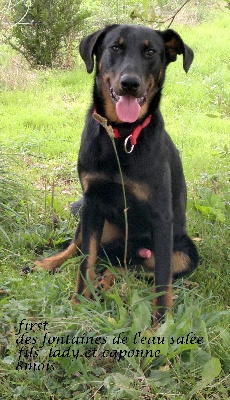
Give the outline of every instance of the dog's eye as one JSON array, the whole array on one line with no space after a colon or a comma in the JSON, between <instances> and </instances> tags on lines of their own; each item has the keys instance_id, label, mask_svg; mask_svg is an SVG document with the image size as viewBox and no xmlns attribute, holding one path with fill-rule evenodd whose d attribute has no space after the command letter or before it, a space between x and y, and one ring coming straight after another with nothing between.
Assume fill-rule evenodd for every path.
<instances>
[{"instance_id":1,"label":"dog's eye","mask_svg":"<svg viewBox=\"0 0 230 400\"><path fill-rule=\"evenodd\" d=\"M115 53L119 51L119 46L118 45L114 45L110 48L114 51L112 52L116 52Z\"/></svg>"},{"instance_id":2,"label":"dog's eye","mask_svg":"<svg viewBox=\"0 0 230 400\"><path fill-rule=\"evenodd\" d=\"M145 52L146 57L151 58L155 53L156 52L152 49L146 49Z\"/></svg>"}]
</instances>

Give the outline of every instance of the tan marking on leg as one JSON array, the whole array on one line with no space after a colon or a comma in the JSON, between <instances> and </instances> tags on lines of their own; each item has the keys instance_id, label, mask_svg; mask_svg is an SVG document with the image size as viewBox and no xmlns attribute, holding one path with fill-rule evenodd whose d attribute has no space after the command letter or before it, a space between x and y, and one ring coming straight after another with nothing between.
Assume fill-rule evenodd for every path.
<instances>
[{"instance_id":1,"label":"tan marking on leg","mask_svg":"<svg viewBox=\"0 0 230 400\"><path fill-rule=\"evenodd\" d=\"M93 267L94 267L95 264L97 259L97 250L98 244L97 240L93 235L90 239L89 251L88 262L88 268Z\"/></svg>"},{"instance_id":2,"label":"tan marking on leg","mask_svg":"<svg viewBox=\"0 0 230 400\"><path fill-rule=\"evenodd\" d=\"M173 301L172 286L172 279L171 279L167 289L167 291L165 295L165 306L167 310L171 312L171 309L173 305Z\"/></svg>"},{"instance_id":3,"label":"tan marking on leg","mask_svg":"<svg viewBox=\"0 0 230 400\"><path fill-rule=\"evenodd\" d=\"M89 250L89 255L88 255L86 260L84 260L82 265L80 266L78 271L75 292L81 294L88 299L91 295L91 291L87 285L87 281L92 281L90 282L94 283L95 277L94 265L95 265L97 258L97 239L93 236L92 235L90 239ZM74 294L71 300L78 303L78 300L77 302ZM82 271L82 268L84 268L84 271Z\"/></svg>"},{"instance_id":4,"label":"tan marking on leg","mask_svg":"<svg viewBox=\"0 0 230 400\"><path fill-rule=\"evenodd\" d=\"M93 283L91 284L95 284L95 272L93 267L92 266L88 266L87 275L87 280L84 285L84 290L82 294L85 298L90 298L91 294L92 294L89 287L88 288L87 282L89 281Z\"/></svg>"},{"instance_id":5,"label":"tan marking on leg","mask_svg":"<svg viewBox=\"0 0 230 400\"><path fill-rule=\"evenodd\" d=\"M40 268L42 268L49 271L54 271L64 263L68 259L73 257L77 255L78 250L76 245L73 241L68 247L68 248L61 252L55 255L48 258L46 258L42 260L36 260L34 263L35 267L33 268L34 272Z\"/></svg>"},{"instance_id":6,"label":"tan marking on leg","mask_svg":"<svg viewBox=\"0 0 230 400\"><path fill-rule=\"evenodd\" d=\"M172 287L172 279L170 279L170 281L167 287L166 292L164 295L160 296L161 299L163 299L164 305L164 315L166 312L170 312L171 314L171 309L173 304ZM153 297L153 306L154 310L153 315L153 325L156 326L162 317L163 317L162 312L159 308L159 297L155 297L154 299ZM156 293L156 291L154 288L154 293ZM162 291L166 291L164 290L162 289Z\"/></svg>"},{"instance_id":7,"label":"tan marking on leg","mask_svg":"<svg viewBox=\"0 0 230 400\"><path fill-rule=\"evenodd\" d=\"M77 278L76 282L75 293L77 293L85 297L86 298L90 298L91 294L92 294L86 282L90 280L94 285L95 287L95 274L94 269L92 266L88 265L85 267L87 268L86 277L85 279L82 277L80 267L79 268L77 274ZM73 294L71 300L73 302L76 304L80 304L79 300L77 299L76 298L75 294ZM81 282L81 291L79 288Z\"/></svg>"},{"instance_id":8,"label":"tan marking on leg","mask_svg":"<svg viewBox=\"0 0 230 400\"><path fill-rule=\"evenodd\" d=\"M81 294L83 293L79 293L79 283L82 279L82 277L80 271L80 265L77 272L77 276L75 289L74 293L71 298L71 302L73 302L75 304L80 304L80 301L77 299L75 294L77 293Z\"/></svg>"}]
</instances>

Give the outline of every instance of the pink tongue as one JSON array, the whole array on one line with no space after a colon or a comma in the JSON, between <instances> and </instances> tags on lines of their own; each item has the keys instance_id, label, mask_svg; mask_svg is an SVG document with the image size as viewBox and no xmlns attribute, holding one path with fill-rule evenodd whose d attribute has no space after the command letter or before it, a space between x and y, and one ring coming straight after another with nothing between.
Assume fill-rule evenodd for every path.
<instances>
[{"instance_id":1,"label":"pink tongue","mask_svg":"<svg viewBox=\"0 0 230 400\"><path fill-rule=\"evenodd\" d=\"M138 118L140 110L140 106L138 103L136 98L131 96L121 96L119 100L116 104L116 112L119 119L124 122L128 122L130 123L135 122Z\"/></svg>"}]
</instances>

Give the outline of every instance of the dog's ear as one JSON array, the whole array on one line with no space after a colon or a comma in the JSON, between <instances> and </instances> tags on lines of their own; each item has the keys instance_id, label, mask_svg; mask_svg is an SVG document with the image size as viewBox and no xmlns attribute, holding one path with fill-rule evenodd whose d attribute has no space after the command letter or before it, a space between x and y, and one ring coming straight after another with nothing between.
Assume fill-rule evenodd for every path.
<instances>
[{"instance_id":1,"label":"dog's ear","mask_svg":"<svg viewBox=\"0 0 230 400\"><path fill-rule=\"evenodd\" d=\"M112 25L109 25L105 28L97 31L91 34L85 38L80 42L79 51L82 58L86 65L87 71L89 73L93 72L94 66L94 54L96 54L98 45L108 31L109 31L117 26L116 24Z\"/></svg>"},{"instance_id":2,"label":"dog's ear","mask_svg":"<svg viewBox=\"0 0 230 400\"><path fill-rule=\"evenodd\" d=\"M158 31L165 43L166 55L168 62L168 63L176 61L178 53L179 54L183 54L183 67L186 73L187 73L192 63L194 56L194 54L191 48L185 44L179 35L174 31L170 29L168 29L164 31Z\"/></svg>"}]
</instances>

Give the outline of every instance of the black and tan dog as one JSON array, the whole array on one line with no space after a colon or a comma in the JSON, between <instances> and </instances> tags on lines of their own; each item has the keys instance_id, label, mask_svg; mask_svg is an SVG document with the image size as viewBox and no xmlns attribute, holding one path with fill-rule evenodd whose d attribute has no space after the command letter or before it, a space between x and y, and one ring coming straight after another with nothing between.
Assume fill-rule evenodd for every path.
<instances>
[{"instance_id":1,"label":"black and tan dog","mask_svg":"<svg viewBox=\"0 0 230 400\"><path fill-rule=\"evenodd\" d=\"M94 268L98 255L105 254L114 265L123 264L125 243L127 243L127 263L129 267L140 265L147 271L154 271L155 279L155 292L160 294L154 302L155 314L159 319L172 305L172 278L191 271L196 268L198 261L197 251L186 230L186 186L179 154L166 131L159 106L166 68L169 63L176 60L179 53L183 55L183 68L187 73L193 60L193 52L173 30L158 31L145 27L130 25L111 25L88 36L80 43L80 53L90 74L94 68L94 55L96 62L96 69L93 93L93 102L88 114L82 138L78 161L78 170L83 192L81 219L73 241L67 249L55 256L36 262L36 268L40 266L48 270L54 270L80 250L86 256L80 265L76 286L76 292L90 298L91 293L87 282L95 280ZM111 139L102 125L92 117L95 112L107 120L108 125L113 128L114 139L123 177L123 186L115 152ZM128 241L126 235L125 212L128 220ZM123 188L125 189L126 209L124 211L124 198ZM75 205L78 209L81 201Z\"/></svg>"}]
</instances>

